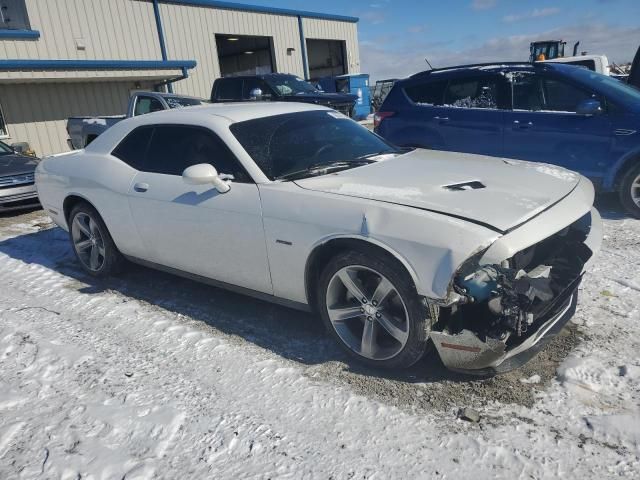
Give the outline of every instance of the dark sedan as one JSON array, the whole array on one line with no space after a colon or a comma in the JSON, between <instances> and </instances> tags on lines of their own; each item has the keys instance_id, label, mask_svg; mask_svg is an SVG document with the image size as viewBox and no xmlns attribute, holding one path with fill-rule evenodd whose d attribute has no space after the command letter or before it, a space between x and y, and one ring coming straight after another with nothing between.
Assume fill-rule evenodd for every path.
<instances>
[{"instance_id":1,"label":"dark sedan","mask_svg":"<svg viewBox=\"0 0 640 480\"><path fill-rule=\"evenodd\" d=\"M39 205L38 197L34 181L34 171L40 159L20 154L4 143L0 142L0 212L35 207Z\"/></svg>"}]
</instances>

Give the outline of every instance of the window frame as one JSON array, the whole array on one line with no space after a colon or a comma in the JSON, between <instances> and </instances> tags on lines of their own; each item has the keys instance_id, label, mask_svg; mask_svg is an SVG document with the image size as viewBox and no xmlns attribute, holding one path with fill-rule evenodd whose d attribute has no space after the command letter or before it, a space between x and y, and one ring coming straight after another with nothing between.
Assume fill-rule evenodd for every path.
<instances>
[{"instance_id":1,"label":"window frame","mask_svg":"<svg viewBox=\"0 0 640 480\"><path fill-rule=\"evenodd\" d=\"M217 139L220 143L227 151L230 156L231 161L236 163L237 167L236 171L241 172L246 178L246 180L235 178L231 181L235 183L252 184L257 183L234 152L218 133L208 127L200 125L165 123L155 123L151 124L139 125L128 132L109 153L113 157L125 164L137 172L152 174L165 175L175 177L181 177L182 174L177 174L157 172L150 171L143 169L147 164L149 151L151 147L157 127L175 127L190 128L203 131ZM131 136L136 132L144 129L151 129L152 131L144 153L144 157L140 163L141 168L137 168L115 155L114 152ZM223 174L230 172L217 172Z\"/></svg>"}]
</instances>

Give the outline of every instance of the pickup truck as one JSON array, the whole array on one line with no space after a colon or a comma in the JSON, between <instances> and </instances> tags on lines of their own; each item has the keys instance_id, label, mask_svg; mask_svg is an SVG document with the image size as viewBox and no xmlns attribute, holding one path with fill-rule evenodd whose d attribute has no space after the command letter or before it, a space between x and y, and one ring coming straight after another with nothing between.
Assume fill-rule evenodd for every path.
<instances>
[{"instance_id":1,"label":"pickup truck","mask_svg":"<svg viewBox=\"0 0 640 480\"><path fill-rule=\"evenodd\" d=\"M81 116L70 117L67 122L67 130L69 137L67 143L72 150L85 148L89 144L103 132L120 121L131 117L164 110L204 104L204 100L194 97L157 92L136 92L130 97L126 115L97 117Z\"/></svg>"},{"instance_id":2,"label":"pickup truck","mask_svg":"<svg viewBox=\"0 0 640 480\"><path fill-rule=\"evenodd\" d=\"M247 101L273 101L311 103L330 107L350 117L352 116L354 106L359 97L353 94L327 93L315 87L310 83L291 74L272 73L259 75L248 75L219 78L214 81L210 99L212 103Z\"/></svg>"}]
</instances>

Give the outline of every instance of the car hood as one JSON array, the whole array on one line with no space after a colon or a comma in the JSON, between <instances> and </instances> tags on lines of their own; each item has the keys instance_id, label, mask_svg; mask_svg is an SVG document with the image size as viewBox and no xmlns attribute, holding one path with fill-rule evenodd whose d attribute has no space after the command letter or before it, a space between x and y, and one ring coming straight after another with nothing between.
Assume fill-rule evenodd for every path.
<instances>
[{"instance_id":1,"label":"car hood","mask_svg":"<svg viewBox=\"0 0 640 480\"><path fill-rule=\"evenodd\" d=\"M559 167L545 164L458 153L423 150L415 150L406 154L361 167L323 176L297 180L296 184L306 189L397 204L436 212L473 222L503 233L527 221L568 195L580 183L581 175Z\"/></svg>"},{"instance_id":2,"label":"car hood","mask_svg":"<svg viewBox=\"0 0 640 480\"><path fill-rule=\"evenodd\" d=\"M0 155L0 176L7 176L25 173L30 173L34 172L39 160L33 157L16 154L9 154L7 155Z\"/></svg>"}]
</instances>

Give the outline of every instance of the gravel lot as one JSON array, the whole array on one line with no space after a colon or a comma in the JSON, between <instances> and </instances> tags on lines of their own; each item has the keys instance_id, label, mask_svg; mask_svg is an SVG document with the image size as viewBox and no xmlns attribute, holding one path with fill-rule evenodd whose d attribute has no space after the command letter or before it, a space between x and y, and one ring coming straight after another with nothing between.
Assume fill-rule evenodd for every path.
<instances>
[{"instance_id":1,"label":"gravel lot","mask_svg":"<svg viewBox=\"0 0 640 480\"><path fill-rule=\"evenodd\" d=\"M446 477L471 474L480 479L502 474L539 477L560 475L635 475L640 467L640 351L637 336L640 317L640 222L622 214L614 198L599 201L605 221L605 241L602 254L584 282L577 317L546 350L520 370L489 379L470 378L447 372L433 355L407 371L395 374L364 369L343 356L315 317L133 265L122 276L104 282L86 277L75 264L65 232L52 226L42 211L0 216L0 478L307 478L355 478ZM461 407L473 407L482 417L477 424L455 418Z\"/></svg>"}]
</instances>

